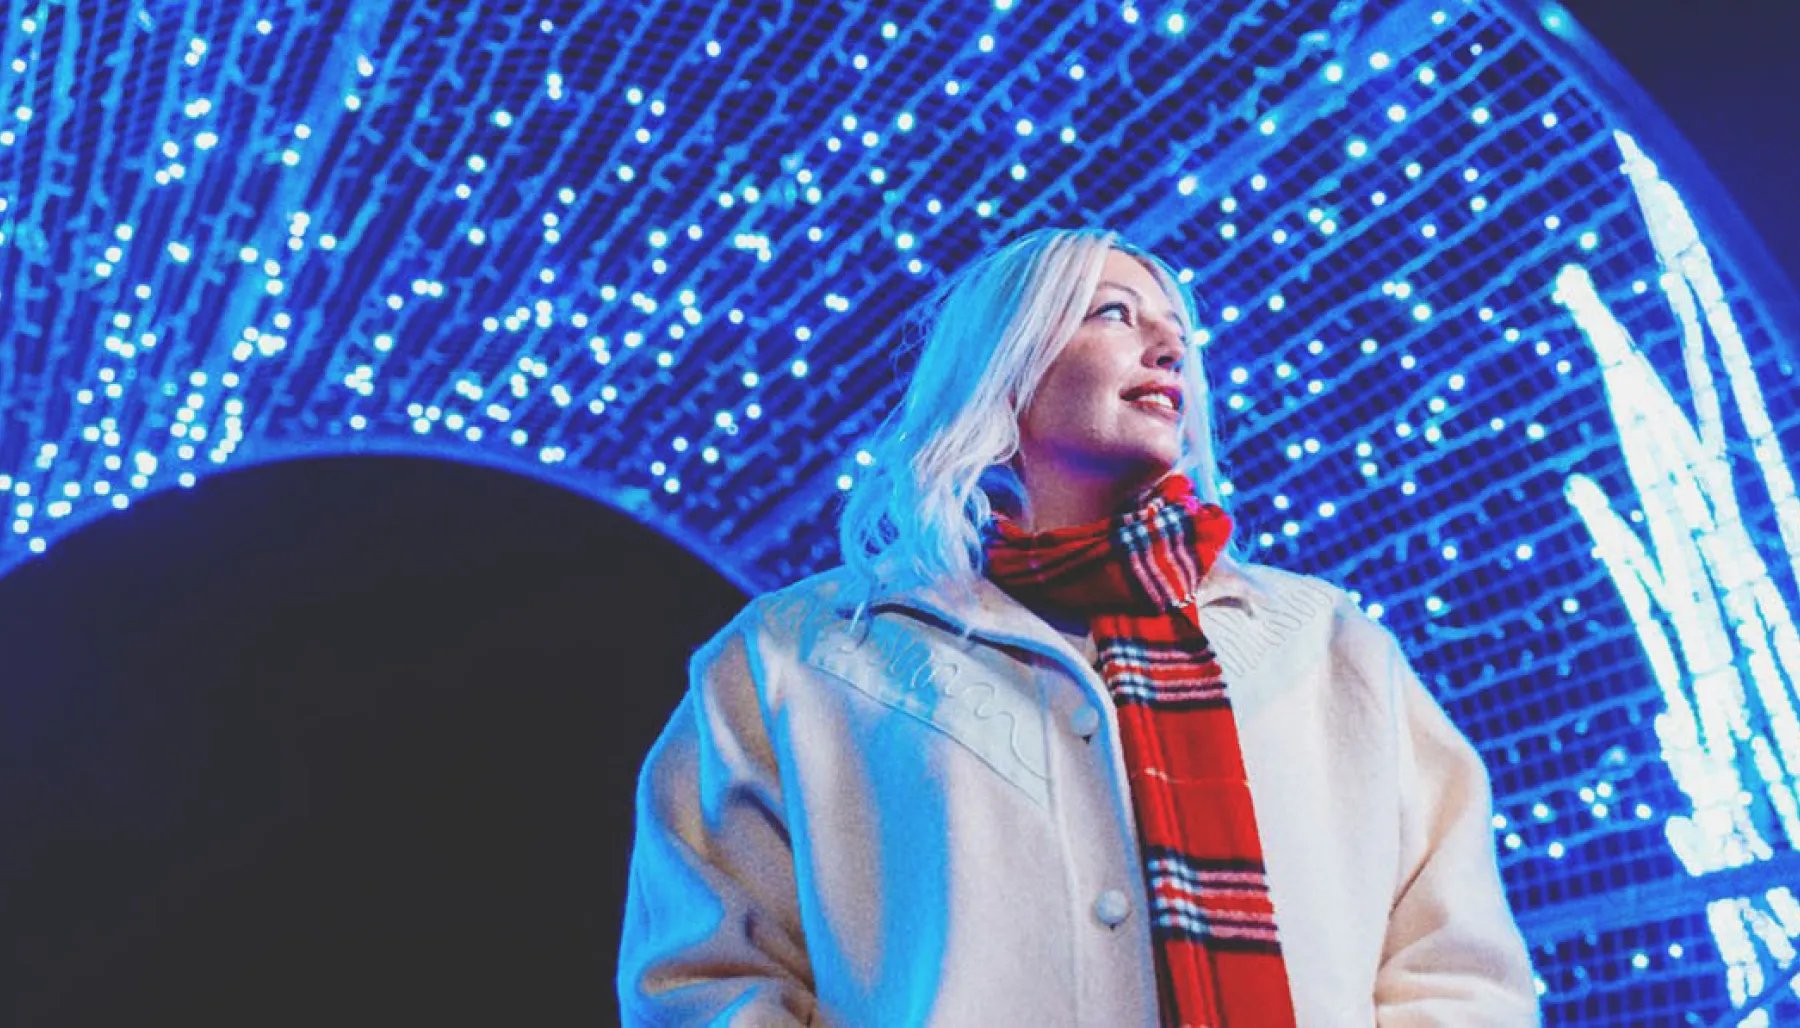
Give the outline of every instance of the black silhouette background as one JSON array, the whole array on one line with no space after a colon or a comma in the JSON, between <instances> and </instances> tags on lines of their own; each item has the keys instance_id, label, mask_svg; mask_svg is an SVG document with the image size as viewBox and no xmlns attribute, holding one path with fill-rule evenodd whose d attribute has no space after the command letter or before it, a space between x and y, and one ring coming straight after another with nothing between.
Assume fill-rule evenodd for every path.
<instances>
[{"instance_id":1,"label":"black silhouette background","mask_svg":"<svg viewBox=\"0 0 1800 1028\"><path fill-rule=\"evenodd\" d=\"M636 767L683 687L686 656L740 606L744 596L693 555L624 516L562 490L497 471L428 460L348 457L270 465L208 479L83 529L0 582L0 984L0 1024L144 1024L607 1023L616 1017L612 983Z\"/></svg>"}]
</instances>

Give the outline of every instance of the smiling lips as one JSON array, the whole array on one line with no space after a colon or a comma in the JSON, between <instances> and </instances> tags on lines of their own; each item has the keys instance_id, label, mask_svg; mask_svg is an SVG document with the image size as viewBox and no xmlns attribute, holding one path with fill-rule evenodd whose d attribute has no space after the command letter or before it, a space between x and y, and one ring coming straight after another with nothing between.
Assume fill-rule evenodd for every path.
<instances>
[{"instance_id":1,"label":"smiling lips","mask_svg":"<svg viewBox=\"0 0 1800 1028\"><path fill-rule=\"evenodd\" d=\"M1122 394L1122 398L1138 406L1171 418L1178 418L1183 408L1183 396L1179 386L1157 383L1151 383L1132 388Z\"/></svg>"}]
</instances>

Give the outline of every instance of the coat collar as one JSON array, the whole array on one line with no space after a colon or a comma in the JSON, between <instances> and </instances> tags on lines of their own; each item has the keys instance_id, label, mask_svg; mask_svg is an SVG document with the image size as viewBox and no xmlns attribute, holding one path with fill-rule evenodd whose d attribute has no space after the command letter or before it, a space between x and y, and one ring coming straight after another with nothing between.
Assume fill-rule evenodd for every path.
<instances>
[{"instance_id":1,"label":"coat collar","mask_svg":"<svg viewBox=\"0 0 1800 1028\"><path fill-rule=\"evenodd\" d=\"M967 589L946 583L930 583L879 591L871 606L899 606L925 613L968 633L1016 643L1047 642L1067 650L1068 642L1038 615L981 575ZM1203 578L1195 597L1198 608L1222 605L1237 607L1253 618L1270 597L1269 586L1261 580L1255 567L1223 553Z\"/></svg>"}]
</instances>

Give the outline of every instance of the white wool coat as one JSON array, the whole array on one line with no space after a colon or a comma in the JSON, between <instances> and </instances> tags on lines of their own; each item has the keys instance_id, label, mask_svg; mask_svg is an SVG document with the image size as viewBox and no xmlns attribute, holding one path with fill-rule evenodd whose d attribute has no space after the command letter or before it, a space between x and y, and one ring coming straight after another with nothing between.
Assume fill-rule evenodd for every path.
<instances>
[{"instance_id":1,"label":"white wool coat","mask_svg":"<svg viewBox=\"0 0 1800 1028\"><path fill-rule=\"evenodd\" d=\"M839 600L841 570L757 599L694 657L689 690L644 765L617 982L627 1024L1035 1026L1156 1024L1156 991L1144 879L1114 710L1102 679L1065 636L985 580L969 596L927 589L884 596L859 626ZM1196 611L1223 668L1237 722L1295 1009L1301 1026L1524 1026L1538 1023L1533 974L1496 870L1488 779L1473 749L1419 682L1390 634L1324 582L1223 558L1203 580Z\"/></svg>"}]
</instances>

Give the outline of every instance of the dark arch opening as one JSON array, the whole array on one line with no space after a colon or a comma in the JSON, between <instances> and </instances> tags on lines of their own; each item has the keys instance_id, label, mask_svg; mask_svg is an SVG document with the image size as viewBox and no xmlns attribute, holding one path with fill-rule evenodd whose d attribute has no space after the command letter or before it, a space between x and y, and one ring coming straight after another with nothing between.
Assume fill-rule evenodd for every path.
<instances>
[{"instance_id":1,"label":"dark arch opening","mask_svg":"<svg viewBox=\"0 0 1800 1028\"><path fill-rule=\"evenodd\" d=\"M685 685L686 657L741 606L745 596L695 555L627 516L551 485L488 469L424 459L355 457L299 460L219 475L81 528L0 580L0 981L15 1024L432 1022L603 1023L617 1019L612 985L636 767Z\"/></svg>"}]
</instances>

